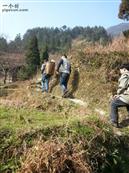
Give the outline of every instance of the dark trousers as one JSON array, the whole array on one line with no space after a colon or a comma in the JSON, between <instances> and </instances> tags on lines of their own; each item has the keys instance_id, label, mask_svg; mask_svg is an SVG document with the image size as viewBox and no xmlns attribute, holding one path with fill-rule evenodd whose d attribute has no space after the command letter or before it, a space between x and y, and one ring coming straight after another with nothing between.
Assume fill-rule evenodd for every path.
<instances>
[{"instance_id":1,"label":"dark trousers","mask_svg":"<svg viewBox=\"0 0 129 173\"><path fill-rule=\"evenodd\" d=\"M67 73L60 73L60 85L62 89L63 95L67 89L67 86L69 78L69 74Z\"/></svg>"},{"instance_id":2,"label":"dark trousers","mask_svg":"<svg viewBox=\"0 0 129 173\"><path fill-rule=\"evenodd\" d=\"M129 104L126 103L122 101L118 98L117 98L113 100L112 99L111 106L111 111L110 115L111 117L111 121L115 123L118 123L119 116L118 115L118 108L122 107L126 107L126 108L129 114Z\"/></svg>"}]
</instances>

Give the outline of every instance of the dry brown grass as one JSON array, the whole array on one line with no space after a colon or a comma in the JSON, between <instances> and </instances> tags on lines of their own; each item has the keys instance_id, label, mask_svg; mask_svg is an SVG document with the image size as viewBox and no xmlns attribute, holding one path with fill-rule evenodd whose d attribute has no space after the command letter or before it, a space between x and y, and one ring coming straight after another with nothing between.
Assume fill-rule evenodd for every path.
<instances>
[{"instance_id":1,"label":"dry brown grass","mask_svg":"<svg viewBox=\"0 0 129 173\"><path fill-rule=\"evenodd\" d=\"M98 43L93 44L85 41L84 39L84 41L80 40L82 41L78 40L74 40L73 45L73 49L80 49L84 51L85 53L89 53L91 54L96 52L101 54L105 53L116 52L114 51L119 52L129 52L129 39L128 41L125 37L121 36L116 38L115 38L111 41L113 42L111 42L105 46L102 45Z\"/></svg>"},{"instance_id":2,"label":"dry brown grass","mask_svg":"<svg viewBox=\"0 0 129 173\"><path fill-rule=\"evenodd\" d=\"M119 76L119 67L122 63L126 63L129 62L129 40L128 40L121 36L122 37L116 38L110 43L105 46L103 46L97 43L95 44L89 43L84 40L76 40L73 42L73 46L69 55L71 54L72 56L71 60L72 62L73 69L77 68L78 70L79 68L79 75L78 88L75 92L75 96L79 98L83 99L89 103L89 105L99 106L107 109L108 105L108 100L111 94L114 93L117 87L117 83ZM71 79L69 83L71 88L72 75L71 74Z\"/></svg>"},{"instance_id":3,"label":"dry brown grass","mask_svg":"<svg viewBox=\"0 0 129 173\"><path fill-rule=\"evenodd\" d=\"M48 142L39 141L30 149L24 152L24 159L22 163L21 170L20 169L19 173L64 173L68 172L73 173L91 173L91 169L89 165L86 162L83 157L83 151L81 151L77 145L71 146L67 144L60 143L59 141L46 141Z\"/></svg>"},{"instance_id":4,"label":"dry brown grass","mask_svg":"<svg viewBox=\"0 0 129 173\"><path fill-rule=\"evenodd\" d=\"M63 114L64 116L71 115L80 115L84 116L85 115L90 114L90 112L87 107L77 105L67 99L62 99L61 94L60 86L58 85L55 90L54 89L52 93L42 93L40 88L39 90L36 85L36 81L30 80L31 81L17 82L15 83L17 87L12 89L13 88L7 88L7 95L0 98L0 105L2 105L10 107L19 108L36 109L40 111L51 112L57 112L59 115L60 113ZM72 87L70 89L72 92Z\"/></svg>"}]
</instances>

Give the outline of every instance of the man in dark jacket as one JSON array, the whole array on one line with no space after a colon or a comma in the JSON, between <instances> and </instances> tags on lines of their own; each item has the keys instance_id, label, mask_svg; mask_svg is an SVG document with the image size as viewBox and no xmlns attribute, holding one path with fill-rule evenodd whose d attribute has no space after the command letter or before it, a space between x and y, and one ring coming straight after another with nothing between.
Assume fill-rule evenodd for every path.
<instances>
[{"instance_id":1,"label":"man in dark jacket","mask_svg":"<svg viewBox=\"0 0 129 173\"><path fill-rule=\"evenodd\" d=\"M59 61L56 69L57 73L60 73L60 84L62 91L63 94L62 97L65 97L66 93L68 92L67 87L68 81L70 76L71 70L71 65L68 59L67 60L67 56L64 54Z\"/></svg>"}]
</instances>

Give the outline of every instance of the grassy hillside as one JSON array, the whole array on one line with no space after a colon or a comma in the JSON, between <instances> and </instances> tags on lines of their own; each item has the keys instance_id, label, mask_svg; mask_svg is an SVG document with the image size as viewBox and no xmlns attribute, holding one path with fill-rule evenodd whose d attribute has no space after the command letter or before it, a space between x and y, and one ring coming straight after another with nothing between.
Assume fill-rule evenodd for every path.
<instances>
[{"instance_id":1,"label":"grassy hillside","mask_svg":"<svg viewBox=\"0 0 129 173\"><path fill-rule=\"evenodd\" d=\"M69 53L70 58L71 56L72 68L72 73L70 78L69 85L70 92L72 92L72 95L83 100L88 103L86 104L91 107L92 107L92 110L96 108L101 108L105 110L108 114L108 107L109 99L112 94L116 92L118 79L119 77L119 67L122 63L126 63L129 62L129 45L128 41L123 38L120 38L115 40L110 44L104 47L100 45L93 45L81 40L81 41L77 40L77 41L73 43L73 47ZM53 93L60 94L59 91L59 86L57 86L56 88L55 86Z\"/></svg>"},{"instance_id":2,"label":"grassy hillside","mask_svg":"<svg viewBox=\"0 0 129 173\"><path fill-rule=\"evenodd\" d=\"M115 92L117 85L117 80L119 76L118 69L119 65L129 61L128 46L128 41L120 38L117 42L115 39L112 44L105 47L98 45L90 45L83 41L79 41L74 42L71 51L68 53L71 58L72 66L72 72L69 83L70 97L79 99L85 103L84 105L80 105L69 99L62 99L59 85L57 85L52 89L51 93L43 94L37 85L37 77L30 81L18 82L5 86L1 86L0 95L0 172L5 173L71 173L129 173L129 135L128 122L123 126L124 128L118 130L113 128L108 122L109 112L109 99L111 94ZM120 119L122 122L126 118L126 113L123 109L120 113ZM53 58L58 57L55 54Z\"/></svg>"},{"instance_id":3,"label":"grassy hillside","mask_svg":"<svg viewBox=\"0 0 129 173\"><path fill-rule=\"evenodd\" d=\"M33 172L42 172L46 173L53 172L78 172L86 173L95 172L119 172L128 172L128 167L129 161L126 155L128 150L127 139L128 141L128 136L116 136L113 132L111 126L102 119L94 115L86 116L70 115L63 115L63 112L59 113L45 112L35 109L15 108L9 108L0 106L0 111L0 152L0 158L1 162L0 167L0 172L22 172L26 173Z\"/></svg>"}]
</instances>

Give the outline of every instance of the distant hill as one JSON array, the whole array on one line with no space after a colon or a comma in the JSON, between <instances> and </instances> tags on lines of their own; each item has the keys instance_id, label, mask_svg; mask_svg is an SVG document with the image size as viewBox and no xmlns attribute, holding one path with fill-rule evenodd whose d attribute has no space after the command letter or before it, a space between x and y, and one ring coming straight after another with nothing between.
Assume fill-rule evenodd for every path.
<instances>
[{"instance_id":1,"label":"distant hill","mask_svg":"<svg viewBox=\"0 0 129 173\"><path fill-rule=\"evenodd\" d=\"M122 23L118 25L117 25L107 28L107 33L112 36L114 37L117 36L121 35L123 31L129 30L129 23Z\"/></svg>"}]
</instances>

